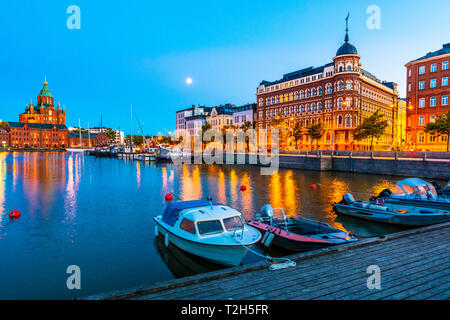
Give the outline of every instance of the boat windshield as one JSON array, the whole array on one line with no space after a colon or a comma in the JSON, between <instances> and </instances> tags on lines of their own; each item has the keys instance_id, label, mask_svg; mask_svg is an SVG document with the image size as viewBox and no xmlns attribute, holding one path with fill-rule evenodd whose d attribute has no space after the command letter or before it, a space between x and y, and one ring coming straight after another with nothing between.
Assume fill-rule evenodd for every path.
<instances>
[{"instance_id":1,"label":"boat windshield","mask_svg":"<svg viewBox=\"0 0 450 320\"><path fill-rule=\"evenodd\" d=\"M211 220L209 221L205 221L197 222L197 228L200 235L206 235L218 233L222 233L223 231L222 225L219 220Z\"/></svg>"},{"instance_id":2,"label":"boat windshield","mask_svg":"<svg viewBox=\"0 0 450 320\"><path fill-rule=\"evenodd\" d=\"M224 219L223 220L224 225L227 231L231 231L235 230L236 227L239 222L239 216L235 216L233 217L232 217Z\"/></svg>"}]
</instances>

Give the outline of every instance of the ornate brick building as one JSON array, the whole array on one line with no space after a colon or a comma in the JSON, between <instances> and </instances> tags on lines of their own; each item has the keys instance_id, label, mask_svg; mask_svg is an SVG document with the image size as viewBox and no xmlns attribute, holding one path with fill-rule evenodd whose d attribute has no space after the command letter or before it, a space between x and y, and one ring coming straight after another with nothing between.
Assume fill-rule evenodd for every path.
<instances>
[{"instance_id":1,"label":"ornate brick building","mask_svg":"<svg viewBox=\"0 0 450 320\"><path fill-rule=\"evenodd\" d=\"M406 64L407 80L407 103L406 140L408 145L415 150L446 151L447 140L446 136L437 137L423 132L427 123L435 121L436 117L444 113L448 112L449 104L450 87L448 81L450 73L449 69L450 51L450 42L443 45L442 49L435 51L415 60L411 61Z\"/></svg>"},{"instance_id":2,"label":"ornate brick building","mask_svg":"<svg viewBox=\"0 0 450 320\"><path fill-rule=\"evenodd\" d=\"M363 118L370 116L374 111L379 110L389 122L386 133L374 143L374 150L388 150L397 145L399 133L396 126L399 100L396 83L390 82L382 82L370 73L361 68L360 56L356 48L350 44L347 27L344 44L338 49L332 62L319 67L311 67L283 75L282 79L273 82L262 81L257 89L257 128L270 128L274 118L281 118L283 122L283 131L290 133L295 122L300 122L301 126L305 128L321 121L326 132L319 141L318 149L327 150L368 150L370 146L370 139L359 141L353 140L353 131ZM312 143L311 139L304 134L300 142L289 138L280 140L280 148L289 149L296 146L301 150L307 150L316 148L316 142Z\"/></svg>"},{"instance_id":3,"label":"ornate brick building","mask_svg":"<svg viewBox=\"0 0 450 320\"><path fill-rule=\"evenodd\" d=\"M55 109L54 104L54 99L47 85L47 81L45 79L43 87L38 96L36 106L33 105L32 100L26 107L24 113L19 115L19 122L8 122L2 123L3 129L7 131L10 139L1 141L7 141L8 146L16 148L63 148L67 147L69 143L68 130L65 124L65 110L61 110L60 103Z\"/></svg>"}]
</instances>

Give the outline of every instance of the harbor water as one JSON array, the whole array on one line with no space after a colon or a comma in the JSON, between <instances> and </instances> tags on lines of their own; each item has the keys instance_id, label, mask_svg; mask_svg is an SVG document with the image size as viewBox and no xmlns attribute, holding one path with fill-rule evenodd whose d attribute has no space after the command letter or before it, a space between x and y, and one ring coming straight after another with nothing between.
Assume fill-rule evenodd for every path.
<instances>
[{"instance_id":1,"label":"harbor water","mask_svg":"<svg viewBox=\"0 0 450 320\"><path fill-rule=\"evenodd\" d=\"M276 174L265 176L260 174L260 168L252 166L188 165L176 167L172 164L160 164L85 156L80 153L53 153L25 152L21 153L0 153L0 299L68 299L153 284L157 282L217 269L216 265L197 258L171 246L166 248L160 239L154 237L154 217L163 213L166 203L164 197L169 191L175 195L175 200L205 199L210 195L214 201L228 205L242 212L245 219L250 220L264 204L270 204L275 208L283 208L287 213L326 222L333 226L350 232L360 238L391 233L402 229L335 215L330 205L340 200L345 193L352 192L355 198L366 199L393 185L400 178L374 175L280 169ZM72 265L80 266L81 274L81 289L69 290L66 283L69 276L66 269ZM263 259L249 252L245 258L245 264ZM11 210L19 210L22 214L19 219L10 219L8 215ZM287 253L273 250L269 254L279 256ZM241 184L246 186L246 191L240 191ZM316 183L317 189L310 188ZM255 249L262 252L261 247Z\"/></svg>"}]
</instances>

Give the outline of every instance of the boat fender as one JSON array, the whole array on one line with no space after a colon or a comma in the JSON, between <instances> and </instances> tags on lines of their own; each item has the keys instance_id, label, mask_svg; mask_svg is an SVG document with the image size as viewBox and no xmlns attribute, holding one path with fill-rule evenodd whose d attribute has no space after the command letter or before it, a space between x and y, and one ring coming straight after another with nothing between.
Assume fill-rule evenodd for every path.
<instances>
[{"instance_id":1,"label":"boat fender","mask_svg":"<svg viewBox=\"0 0 450 320\"><path fill-rule=\"evenodd\" d=\"M22 215L21 214L18 210L13 210L9 213L9 217L12 218L18 218Z\"/></svg>"},{"instance_id":2,"label":"boat fender","mask_svg":"<svg viewBox=\"0 0 450 320\"><path fill-rule=\"evenodd\" d=\"M154 233L155 237L159 236L158 235L158 228L155 224Z\"/></svg>"},{"instance_id":3,"label":"boat fender","mask_svg":"<svg viewBox=\"0 0 450 320\"><path fill-rule=\"evenodd\" d=\"M271 233L270 232L264 244L267 247L269 247L275 236L275 234Z\"/></svg>"},{"instance_id":4,"label":"boat fender","mask_svg":"<svg viewBox=\"0 0 450 320\"><path fill-rule=\"evenodd\" d=\"M169 234L167 232L165 235L164 243L166 248L168 247L170 242L169 238Z\"/></svg>"}]
</instances>

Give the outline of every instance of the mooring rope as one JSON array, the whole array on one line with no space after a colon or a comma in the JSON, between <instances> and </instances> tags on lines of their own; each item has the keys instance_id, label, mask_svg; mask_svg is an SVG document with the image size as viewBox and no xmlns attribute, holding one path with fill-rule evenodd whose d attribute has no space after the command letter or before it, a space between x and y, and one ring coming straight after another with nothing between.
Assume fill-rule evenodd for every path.
<instances>
[{"instance_id":1,"label":"mooring rope","mask_svg":"<svg viewBox=\"0 0 450 320\"><path fill-rule=\"evenodd\" d=\"M286 262L272 264L269 266L269 270L274 271L272 270L277 270L286 268L290 267L294 267L296 266L296 262L290 259L281 257L281 258L276 257L272 257L268 255L264 255L248 247L241 242L237 239L235 238L236 241L242 246L254 254L263 258L267 261L282 260Z\"/></svg>"}]
</instances>

